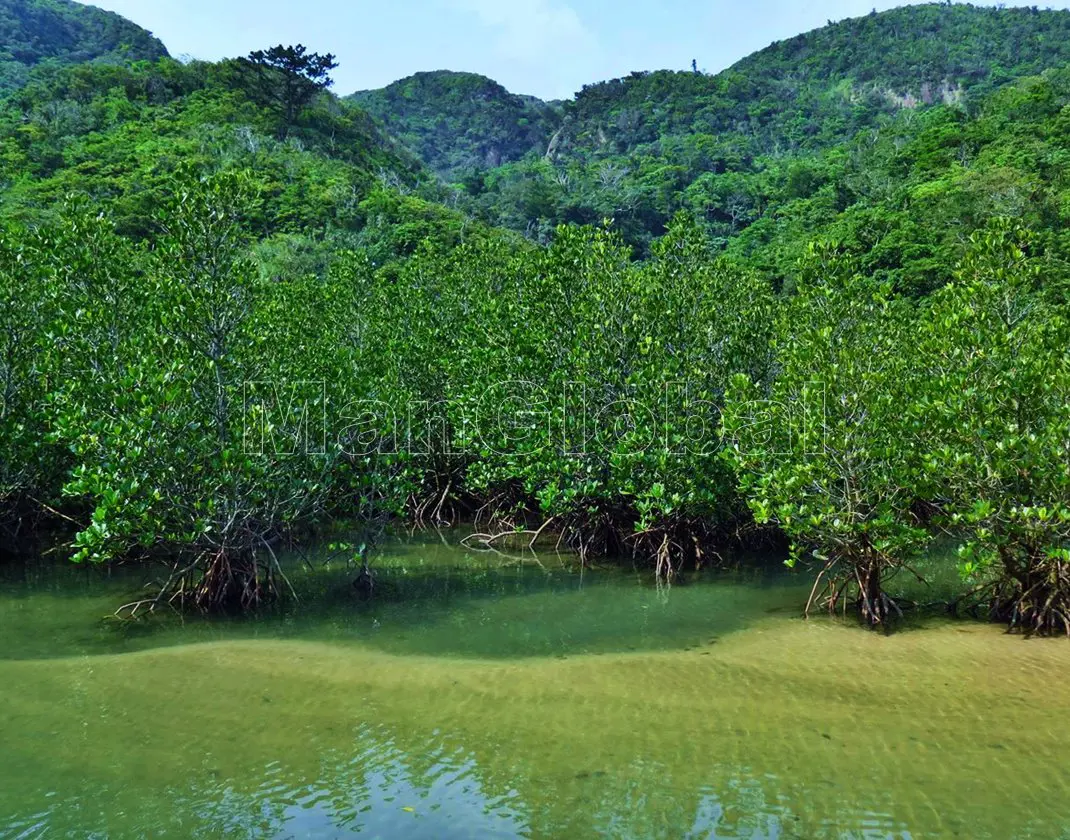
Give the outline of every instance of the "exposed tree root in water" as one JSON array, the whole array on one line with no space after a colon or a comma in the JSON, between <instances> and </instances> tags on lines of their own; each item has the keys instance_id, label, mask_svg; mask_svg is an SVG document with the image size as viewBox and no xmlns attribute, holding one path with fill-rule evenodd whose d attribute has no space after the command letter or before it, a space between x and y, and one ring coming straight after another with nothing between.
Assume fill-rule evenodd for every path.
<instances>
[{"instance_id":1,"label":"exposed tree root in water","mask_svg":"<svg viewBox=\"0 0 1070 840\"><path fill-rule=\"evenodd\" d=\"M949 604L949 611L955 614L963 612L977 619L985 619L1006 624L1008 633L1021 633L1026 636L1070 635L1070 563L1047 555L1038 551L1015 553L1009 550L1001 557L1002 563L994 569L998 577L979 584Z\"/></svg>"},{"instance_id":2,"label":"exposed tree root in water","mask_svg":"<svg viewBox=\"0 0 1070 840\"><path fill-rule=\"evenodd\" d=\"M675 518L659 521L644 529L637 529L638 513L627 506L591 506L579 512L544 517L534 503L515 488L504 488L487 496L475 510L472 519L477 530L462 541L467 548L486 551L520 550L533 553L540 547L554 551L566 550L578 555L581 565L588 565L596 559L630 557L635 564L652 568L659 583L670 583L684 570L724 565L725 559L719 550L728 545L740 546L766 533L746 524L716 525L706 518Z\"/></svg>"},{"instance_id":3,"label":"exposed tree root in water","mask_svg":"<svg viewBox=\"0 0 1070 840\"><path fill-rule=\"evenodd\" d=\"M525 548L533 552L536 544L550 526L555 523L557 517L550 517L541 526L534 530L525 528L501 531L491 534L477 532L470 535L461 540L461 544L466 547L477 545L487 548L493 548L497 543L519 539L526 539L530 536Z\"/></svg>"},{"instance_id":4,"label":"exposed tree root in water","mask_svg":"<svg viewBox=\"0 0 1070 840\"><path fill-rule=\"evenodd\" d=\"M153 596L125 604L115 611L115 617L132 619L163 607L179 611L192 609L208 613L229 613L252 610L278 599L285 589L296 600L297 596L282 568L271 542L267 536L249 532L240 541L226 542L173 560L167 578L148 586L156 590Z\"/></svg>"},{"instance_id":5,"label":"exposed tree root in water","mask_svg":"<svg viewBox=\"0 0 1070 840\"><path fill-rule=\"evenodd\" d=\"M904 618L903 605L884 590L884 582L894 572L906 567L896 563L870 547L858 552L841 552L827 558L814 554L826 563L816 578L805 608L805 616L809 617L815 607L820 607L832 614L840 613L846 617L849 610L854 611L867 626L888 628L894 620Z\"/></svg>"},{"instance_id":6,"label":"exposed tree root in water","mask_svg":"<svg viewBox=\"0 0 1070 840\"><path fill-rule=\"evenodd\" d=\"M1022 558L1006 555L1002 558L1005 575L992 587L991 614L996 618L1007 622L1009 632L1020 632L1030 635L1070 635L1070 563L1039 552L1034 552Z\"/></svg>"}]
</instances>

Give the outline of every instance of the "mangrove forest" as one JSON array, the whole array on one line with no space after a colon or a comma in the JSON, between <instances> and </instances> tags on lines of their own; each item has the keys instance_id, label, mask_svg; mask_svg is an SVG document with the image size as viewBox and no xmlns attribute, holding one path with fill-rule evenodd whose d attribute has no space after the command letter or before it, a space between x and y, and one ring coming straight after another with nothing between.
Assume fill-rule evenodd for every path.
<instances>
[{"instance_id":1,"label":"mangrove forest","mask_svg":"<svg viewBox=\"0 0 1070 840\"><path fill-rule=\"evenodd\" d=\"M517 94L477 72L422 71L382 88L336 96L347 44L280 44L219 61L171 57L160 39L116 14L66 0L0 0L0 772L0 837L889 837L1052 838L1069 836L1070 558L1070 11L923 3L842 20L771 45L716 73L681 55L681 70L642 71L585 87L566 101ZM460 5L444 14L459 27L500 25ZM611 27L578 2L584 22L610 39ZM312 1L308 16L342 14Z\"/></svg>"}]
</instances>

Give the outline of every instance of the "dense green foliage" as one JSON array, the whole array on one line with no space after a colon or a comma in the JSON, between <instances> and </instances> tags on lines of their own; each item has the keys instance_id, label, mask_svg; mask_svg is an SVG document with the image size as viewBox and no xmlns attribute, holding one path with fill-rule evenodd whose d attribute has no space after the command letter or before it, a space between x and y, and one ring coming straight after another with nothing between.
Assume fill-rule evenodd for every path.
<instances>
[{"instance_id":1,"label":"dense green foliage","mask_svg":"<svg viewBox=\"0 0 1070 840\"><path fill-rule=\"evenodd\" d=\"M43 69L0 104L0 306L0 530L13 533L45 515L76 526L71 553L81 562L158 558L170 569L157 598L210 609L247 607L286 590L275 555L280 543L337 516L374 520L394 514L437 523L474 518L488 547L548 536L588 556L628 553L669 577L685 565L713 562L727 538L781 534L793 544L792 562L816 574L812 604L855 610L870 624L885 624L905 610L890 581L940 540L958 541L959 556L925 561L956 565L963 581L958 602L1031 632L1070 631L1070 482L1068 254L1070 72L1059 68L1001 83L1060 59L1067 15L925 6L840 24L748 58L749 75L648 74L586 90L565 107L564 122L476 77L430 73L366 97L432 165L464 180L464 190L438 182L364 110L325 92L334 58L289 47L217 64L162 61ZM945 82L965 94L918 109L893 98ZM539 148L518 163L485 169L537 137ZM453 98L473 106L440 123L434 109ZM481 114L490 122L485 136L456 134ZM895 41L879 67L865 46ZM783 64L800 67L791 89Z\"/></svg>"},{"instance_id":2,"label":"dense green foliage","mask_svg":"<svg viewBox=\"0 0 1070 840\"><path fill-rule=\"evenodd\" d=\"M753 207L762 207L761 216L728 244L728 251L745 263L776 275L778 282L790 284L809 240L821 238L838 242L858 256L862 270L910 294L925 294L950 281L955 263L965 254L966 233L1001 215L1019 219L1038 234L1034 249L1046 252L1052 261L1049 271L1059 274L1068 255L1066 229L1070 183L1067 179L1067 107L1070 103L1070 74L1060 69L1008 85L966 113L955 107L939 107L921 114L910 112L823 155L797 162L785 171L770 170L742 181L739 188Z\"/></svg>"},{"instance_id":3,"label":"dense green foliage","mask_svg":"<svg viewBox=\"0 0 1070 840\"><path fill-rule=\"evenodd\" d=\"M807 262L798 290L785 303L773 343L780 368L772 383L739 379L728 405L725 423L727 452L757 520L776 524L792 538L798 556L805 550L822 561L830 608L854 593L860 613L876 624L900 608L883 590L888 577L909 565L937 534L960 540L960 573L973 587L963 599L1031 632L1070 632L1067 449L1070 445L1066 303L1061 283L1047 273L1048 259L1028 253L1029 233L1000 220L973 235L951 283L921 304L894 294L891 286L859 272L858 259L819 248Z\"/></svg>"},{"instance_id":4,"label":"dense green foliage","mask_svg":"<svg viewBox=\"0 0 1070 840\"><path fill-rule=\"evenodd\" d=\"M165 594L205 608L259 602L278 572L271 546L282 529L293 530L326 506L332 487L325 478L337 449L291 457L273 442L304 433L289 428L286 413L258 426L258 407L273 405L274 395L257 392L256 382L275 383L297 371L304 377L333 378L345 365L346 295L335 295L327 284L298 276L285 281L263 279L248 251L244 209L254 205L253 187L244 173L223 173L204 181L176 180L172 201L160 207L159 234L150 249L118 237L108 221L79 204L67 205L57 222L37 232L13 232L11 246L36 302L36 330L20 329L21 362L11 368L28 385L5 413L5 454L30 466L5 476L5 500L39 492L59 506L59 494L74 502L71 511L86 518L74 541L75 561L105 562L132 556L164 556L174 561ZM322 389L296 387L282 398L322 406ZM53 462L67 468L46 473L32 467ZM255 436L258 429L272 441L267 447ZM3 291L15 280L8 272ZM341 480L343 469L329 473Z\"/></svg>"},{"instance_id":5,"label":"dense green foliage","mask_svg":"<svg viewBox=\"0 0 1070 840\"><path fill-rule=\"evenodd\" d=\"M903 408L912 395L913 358L907 347L912 329L911 307L892 297L890 287L857 272L855 265L824 247L811 251L798 290L781 306L773 343L778 375L769 383L739 378L725 420L727 453L758 522L778 524L793 540L797 552L808 546L823 563L830 587L826 605L835 610L846 588L857 585L859 612L874 623L884 621L895 606L881 591L882 576L910 560L926 543L930 535L913 522L910 511L919 497L917 451L903 422Z\"/></svg>"},{"instance_id":6,"label":"dense green foliage","mask_svg":"<svg viewBox=\"0 0 1070 840\"><path fill-rule=\"evenodd\" d=\"M166 48L149 33L119 15L69 0L2 0L0 7L0 92L25 84L32 68L42 64L57 66L88 62L121 63L133 60L155 60L167 56Z\"/></svg>"},{"instance_id":7,"label":"dense green foliage","mask_svg":"<svg viewBox=\"0 0 1070 840\"><path fill-rule=\"evenodd\" d=\"M120 234L137 239L151 238L159 231L154 218L171 193L175 173L191 169L203 174L247 169L256 185L254 204L246 209L246 219L265 273L280 275L291 271L323 273L335 252L358 243L374 248L379 262L410 252L427 230L417 233L411 219L425 214L437 219L445 238L455 242L484 227L433 201L444 196L415 159L384 135L365 112L322 92L295 116L262 100L264 79L238 62L182 64L166 59L129 66L86 65L39 73L32 82L0 103L0 217L32 223L47 221L70 193L80 194L107 208Z\"/></svg>"},{"instance_id":8,"label":"dense green foliage","mask_svg":"<svg viewBox=\"0 0 1070 840\"><path fill-rule=\"evenodd\" d=\"M1005 82L1063 64L1070 56L1070 13L1024 9L1001 10L963 5L931 4L903 8L844 21L771 45L715 76L684 72L637 73L625 78L585 87L565 109L572 122L570 133L582 151L612 150L624 154L671 136L702 134L721 138L732 134L753 155L826 146L850 136L872 123L877 114L894 112L911 96L920 104L982 96Z\"/></svg>"},{"instance_id":9,"label":"dense green foliage","mask_svg":"<svg viewBox=\"0 0 1070 840\"><path fill-rule=\"evenodd\" d=\"M384 121L387 128L435 171L451 180L478 179L480 171L519 160L535 150L545 153L560 116L554 106L533 98L512 94L492 80L476 74L438 71L419 73L381 89L355 93L349 98Z\"/></svg>"},{"instance_id":10,"label":"dense green foliage","mask_svg":"<svg viewBox=\"0 0 1070 840\"><path fill-rule=\"evenodd\" d=\"M1047 261L1022 249L1028 234L1001 224L977 235L948 287L920 304L860 272L856 257L815 246L792 294L776 296L769 282L716 256L698 226L682 216L646 262L634 262L614 234L562 227L549 248L520 247L494 236L460 243L430 238L408 257L376 267L362 251L341 253L325 273L266 278L251 256L256 184L248 173L230 172L204 180L178 175L151 247L119 237L107 221L76 202L38 232L13 231L5 246L4 297L30 289L34 300L6 325L4 346L4 506L9 523L27 500L84 519L74 542L77 560L103 562L131 556L161 557L172 563L162 597L210 608L254 604L278 588L277 541L329 516L397 512L443 522L477 509L491 545L521 530L533 539L548 528L583 554L631 552L670 576L683 562L705 563L746 512L791 537L796 561L815 558L829 608L852 602L869 622L882 623L903 610L885 588L939 534L961 539L961 575L976 587L967 600L1032 631L1069 630L1067 427L1065 395L1070 374L1064 294L1042 273Z\"/></svg>"},{"instance_id":11,"label":"dense green foliage","mask_svg":"<svg viewBox=\"0 0 1070 840\"><path fill-rule=\"evenodd\" d=\"M431 519L478 499L494 524L558 520L563 538L586 553L650 547L667 573L684 553L700 562L716 531L740 514L733 475L718 456L716 417L731 376L765 377L772 291L758 276L740 277L716 262L695 224L681 218L649 264L636 264L614 236L599 231L563 229L550 249L515 247L500 237L456 243L428 238L409 259L375 268L365 252L340 253L326 276L264 277L251 257L257 182L246 172L224 172L201 180L182 173L171 181L172 201L162 206L151 246L119 238L108 222L76 205L67 208L38 233L15 232L21 264L50 308L18 332L32 347L11 370L29 385L10 409L12 463L33 467L45 452L64 467L33 483L29 468L7 480L9 501L23 491L83 513L87 520L75 538L76 560L104 562L135 555L175 559L165 594L208 608L256 602L272 584L274 543L332 511L427 511Z\"/></svg>"},{"instance_id":12,"label":"dense green foliage","mask_svg":"<svg viewBox=\"0 0 1070 840\"><path fill-rule=\"evenodd\" d=\"M111 207L122 232L142 237L152 230L148 220L168 190L169 178L180 168L193 166L203 171L245 167L256 172L261 194L259 233L304 233L359 228L358 202L383 178L413 184L420 174L418 165L397 152L364 112L326 96L307 107L283 141L277 140L284 116L257 104L252 81L237 63L183 65L167 59L124 67L87 65L45 74L6 100L0 118L1 178L5 186L3 215L36 218L51 211L66 193L77 191Z\"/></svg>"},{"instance_id":13,"label":"dense green foliage","mask_svg":"<svg viewBox=\"0 0 1070 840\"><path fill-rule=\"evenodd\" d=\"M922 323L914 416L925 421L918 449L926 454L925 475L935 481L927 490L955 526L968 535L960 551L966 576L995 579L992 592L987 595L993 612L1028 631L1070 632L1070 410L1070 323L1062 291L1029 255L1032 237L1025 230L1004 225L973 237L970 251L956 273L956 281L936 295Z\"/></svg>"},{"instance_id":14,"label":"dense green foliage","mask_svg":"<svg viewBox=\"0 0 1070 840\"><path fill-rule=\"evenodd\" d=\"M733 479L717 456L716 414L730 379L736 373L761 376L769 362L765 347L773 296L758 276L738 276L713 261L709 247L693 224L681 219L647 265L635 264L615 237L595 230L562 228L549 249L504 250L497 242L444 253L427 247L405 264L399 276L387 275L380 311L374 309L366 339L384 350L378 397L408 428L419 486L416 500L440 501L452 492L481 499L488 516L521 522L553 518L582 551L619 549L641 532L667 545L679 525L703 535L734 519L738 512ZM679 552L694 554L697 544L689 539L673 544Z\"/></svg>"}]
</instances>

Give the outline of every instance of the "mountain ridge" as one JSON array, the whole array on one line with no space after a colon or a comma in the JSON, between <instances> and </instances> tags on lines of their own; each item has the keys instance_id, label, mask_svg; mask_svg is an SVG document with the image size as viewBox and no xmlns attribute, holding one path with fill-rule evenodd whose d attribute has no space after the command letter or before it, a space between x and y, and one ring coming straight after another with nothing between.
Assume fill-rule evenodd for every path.
<instances>
[{"instance_id":1,"label":"mountain ridge","mask_svg":"<svg viewBox=\"0 0 1070 840\"><path fill-rule=\"evenodd\" d=\"M134 60L156 60L170 55L163 43L149 32L123 16L92 6L65 0L0 0L0 93L25 84L34 68L44 64L68 65L89 62L120 62Z\"/></svg>"},{"instance_id":2,"label":"mountain ridge","mask_svg":"<svg viewBox=\"0 0 1070 840\"><path fill-rule=\"evenodd\" d=\"M448 177L463 174L465 169L492 169L547 150L557 129L566 126L553 151L560 155L571 149L583 154L626 153L665 136L684 133L741 134L754 138L760 152L785 143L794 148L821 148L843 139L883 114L948 101L963 103L970 92L978 99L1003 84L1070 61L1070 11L979 7L966 4L933 3L913 5L843 20L775 42L715 74L667 70L638 71L621 78L584 85L571 99L552 103L511 93L489 77L446 70L420 72L378 89L360 91L348 97L366 107L433 169ZM479 110L479 99L459 103L448 86L426 83L461 78L481 80L498 89L498 99L525 100L529 108ZM506 155L489 155L472 134L476 125L490 135L511 138ZM531 108L553 116L525 134L506 121L530 119ZM823 133L822 118L841 123Z\"/></svg>"}]
</instances>

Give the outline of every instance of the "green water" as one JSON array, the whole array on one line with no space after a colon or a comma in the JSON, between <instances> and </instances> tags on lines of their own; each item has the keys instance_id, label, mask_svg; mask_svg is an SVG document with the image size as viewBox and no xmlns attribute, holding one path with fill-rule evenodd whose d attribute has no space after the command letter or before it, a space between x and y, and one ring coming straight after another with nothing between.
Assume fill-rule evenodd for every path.
<instances>
[{"instance_id":1,"label":"green water","mask_svg":"<svg viewBox=\"0 0 1070 840\"><path fill-rule=\"evenodd\" d=\"M887 637L828 620L802 621L796 612L808 588L771 562L766 570L693 576L666 591L640 573L619 569L581 570L567 557L518 558L472 553L427 536L394 541L378 558L376 596L364 601L348 585L354 573L322 552L309 553L316 572L291 568L300 603L255 619L216 621L163 616L131 625L104 618L145 581L140 569L111 575L46 565L0 568L0 837L409 837L1070 838L1070 643L1013 638L988 625L927 621Z\"/></svg>"}]
</instances>

